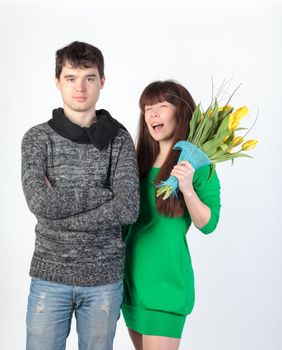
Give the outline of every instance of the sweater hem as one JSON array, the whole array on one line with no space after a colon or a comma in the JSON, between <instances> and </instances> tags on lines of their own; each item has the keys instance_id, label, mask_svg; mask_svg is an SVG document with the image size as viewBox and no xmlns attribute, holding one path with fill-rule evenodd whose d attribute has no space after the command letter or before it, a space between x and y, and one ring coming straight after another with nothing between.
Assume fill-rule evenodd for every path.
<instances>
[{"instance_id":1,"label":"sweater hem","mask_svg":"<svg viewBox=\"0 0 282 350\"><path fill-rule=\"evenodd\" d=\"M97 268L96 264L89 267L85 266L85 264L73 264L65 265L57 263L44 261L33 258L31 266L29 273L30 277L39 279L49 281L75 286L95 286L118 282L123 279L123 269L113 270L113 265L109 266L108 265L109 269L105 266Z\"/></svg>"}]
</instances>

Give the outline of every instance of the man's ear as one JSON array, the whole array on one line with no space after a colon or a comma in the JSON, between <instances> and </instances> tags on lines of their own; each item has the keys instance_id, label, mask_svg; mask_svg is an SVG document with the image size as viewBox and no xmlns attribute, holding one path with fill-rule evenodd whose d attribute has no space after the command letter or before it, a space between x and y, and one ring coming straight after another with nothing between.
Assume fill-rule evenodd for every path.
<instances>
[{"instance_id":1,"label":"man's ear","mask_svg":"<svg viewBox=\"0 0 282 350\"><path fill-rule=\"evenodd\" d=\"M60 82L58 78L55 78L55 84L58 90L60 90Z\"/></svg>"},{"instance_id":2,"label":"man's ear","mask_svg":"<svg viewBox=\"0 0 282 350\"><path fill-rule=\"evenodd\" d=\"M105 75L103 78L101 78L100 82L101 80L101 90L104 86L105 82Z\"/></svg>"}]
</instances>

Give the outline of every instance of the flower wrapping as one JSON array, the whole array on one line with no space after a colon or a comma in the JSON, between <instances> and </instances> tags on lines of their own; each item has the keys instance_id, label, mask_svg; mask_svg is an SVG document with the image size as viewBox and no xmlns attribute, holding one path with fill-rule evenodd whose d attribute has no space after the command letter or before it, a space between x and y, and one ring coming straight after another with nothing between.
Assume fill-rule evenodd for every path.
<instances>
[{"instance_id":1,"label":"flower wrapping","mask_svg":"<svg viewBox=\"0 0 282 350\"><path fill-rule=\"evenodd\" d=\"M181 151L180 155L178 159L178 164L183 160L187 160L191 164L195 170L199 169L204 166L211 164L211 160L207 156L206 154L197 147L191 143L187 141L179 141L174 145L173 149ZM166 181L163 181L156 185L158 189L158 195L164 194L163 200L167 198L171 195L176 196L178 191L178 181L175 176L171 175Z\"/></svg>"}]
</instances>

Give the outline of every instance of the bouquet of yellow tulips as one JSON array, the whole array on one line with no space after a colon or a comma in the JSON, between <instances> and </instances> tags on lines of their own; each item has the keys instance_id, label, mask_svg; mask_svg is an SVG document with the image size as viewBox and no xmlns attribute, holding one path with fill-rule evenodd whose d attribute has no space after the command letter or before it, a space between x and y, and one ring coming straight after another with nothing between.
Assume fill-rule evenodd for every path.
<instances>
[{"instance_id":1,"label":"bouquet of yellow tulips","mask_svg":"<svg viewBox=\"0 0 282 350\"><path fill-rule=\"evenodd\" d=\"M256 140L244 140L244 136L236 136L237 131L243 130L246 128L240 128L239 123L248 113L248 108L245 106L239 108L233 112L234 108L228 104L230 100L223 107L219 107L216 98L205 111L202 111L200 105L197 106L192 116L190 123L190 129L187 141L180 141L173 148L181 151L178 161L186 160L191 163L195 170L209 164L211 165L211 169L210 178L215 170L215 164L221 162L229 160L233 162L235 158L242 157L253 158L244 152L254 148L258 141ZM178 181L176 177L171 176L166 180L157 185L157 197L162 196L164 200L168 198L172 195L177 195L178 187Z\"/></svg>"}]
</instances>

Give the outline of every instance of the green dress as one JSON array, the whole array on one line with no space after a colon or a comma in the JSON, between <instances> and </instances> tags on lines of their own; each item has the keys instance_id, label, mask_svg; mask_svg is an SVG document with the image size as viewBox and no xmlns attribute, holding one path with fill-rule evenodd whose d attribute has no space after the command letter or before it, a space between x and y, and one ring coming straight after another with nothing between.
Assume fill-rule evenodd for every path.
<instances>
[{"instance_id":1,"label":"green dress","mask_svg":"<svg viewBox=\"0 0 282 350\"><path fill-rule=\"evenodd\" d=\"M149 174L141 183L141 202L139 218L136 223L128 227L125 239L126 245L126 253L124 287L124 299L122 310L127 327L142 334L180 338L182 333L186 317L192 310L194 303L194 281L192 264L186 239L186 234L191 224L191 220L187 210L184 216L172 218L158 214L155 203L155 189L153 182L160 168L152 168ZM193 186L200 199L211 209L211 217L209 221L200 231L207 234L214 230L218 222L220 207L220 185L216 172L209 181L210 167L207 166L194 172Z\"/></svg>"}]
</instances>

